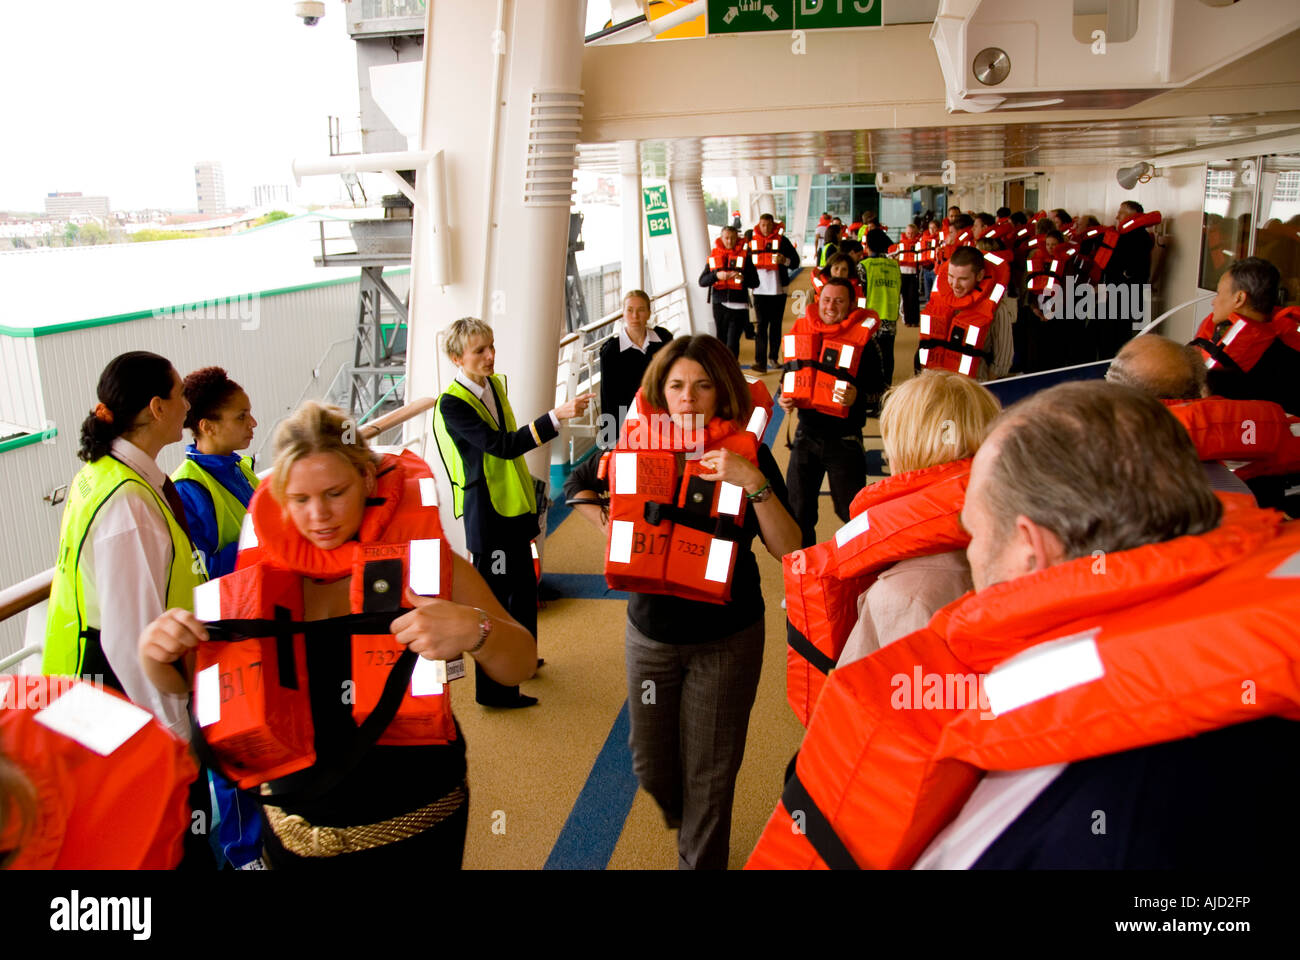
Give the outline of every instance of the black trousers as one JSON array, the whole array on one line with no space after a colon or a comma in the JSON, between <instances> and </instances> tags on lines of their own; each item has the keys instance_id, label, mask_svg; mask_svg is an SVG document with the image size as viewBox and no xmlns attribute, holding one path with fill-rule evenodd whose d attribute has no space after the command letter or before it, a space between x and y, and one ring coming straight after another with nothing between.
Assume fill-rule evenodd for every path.
<instances>
[{"instance_id":1,"label":"black trousers","mask_svg":"<svg viewBox=\"0 0 1300 960\"><path fill-rule=\"evenodd\" d=\"M483 577L497 599L512 617L523 626L536 638L537 628L537 583L529 541L521 544L505 545L473 555L473 565ZM515 698L519 693L518 686L507 687L493 680L476 662L474 666L476 699L481 704L491 704Z\"/></svg>"},{"instance_id":2,"label":"black trousers","mask_svg":"<svg viewBox=\"0 0 1300 960\"><path fill-rule=\"evenodd\" d=\"M882 358L884 380L887 387L892 385L895 365L895 353L894 349L896 333L880 333L877 337Z\"/></svg>"},{"instance_id":3,"label":"black trousers","mask_svg":"<svg viewBox=\"0 0 1300 960\"><path fill-rule=\"evenodd\" d=\"M755 366L776 366L780 364L781 339L787 294L765 295L754 294L753 299L755 308L756 324Z\"/></svg>"},{"instance_id":4,"label":"black trousers","mask_svg":"<svg viewBox=\"0 0 1300 960\"><path fill-rule=\"evenodd\" d=\"M912 274L902 273L900 283L900 319L908 325L919 325L919 312L920 278L919 274Z\"/></svg>"},{"instance_id":5,"label":"black trousers","mask_svg":"<svg viewBox=\"0 0 1300 960\"><path fill-rule=\"evenodd\" d=\"M741 337L748 322L748 308L736 309L727 306L715 298L712 302L713 314L717 338L725 343L734 356L738 357Z\"/></svg>"},{"instance_id":6,"label":"black trousers","mask_svg":"<svg viewBox=\"0 0 1300 960\"><path fill-rule=\"evenodd\" d=\"M810 436L801 425L796 431L787 473L787 484L793 516L801 530L801 546L808 547L817 543L815 531L818 517L818 503L823 476L829 476L832 501L836 515L844 522L849 521L849 508L853 498L866 484L866 463L863 441L860 435L825 438Z\"/></svg>"}]
</instances>

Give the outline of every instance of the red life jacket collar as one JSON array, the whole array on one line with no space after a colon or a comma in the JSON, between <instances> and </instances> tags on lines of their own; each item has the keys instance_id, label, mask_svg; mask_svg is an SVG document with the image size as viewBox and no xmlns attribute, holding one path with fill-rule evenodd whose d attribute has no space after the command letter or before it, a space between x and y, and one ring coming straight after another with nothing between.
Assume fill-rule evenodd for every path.
<instances>
[{"instance_id":1,"label":"red life jacket collar","mask_svg":"<svg viewBox=\"0 0 1300 960\"><path fill-rule=\"evenodd\" d=\"M1103 558L1081 557L962 597L936 614L929 627L944 637L953 654L979 672L986 672L1023 648L1025 639L1072 623L1086 629L1086 621L1189 589L1252 554L1275 537L1285 517L1277 512L1243 505L1243 495L1220 495L1226 510L1221 526L1205 534L1185 537L1107 554ZM1093 572L1094 564L1105 559L1105 576Z\"/></svg>"},{"instance_id":2,"label":"red life jacket collar","mask_svg":"<svg viewBox=\"0 0 1300 960\"><path fill-rule=\"evenodd\" d=\"M897 474L863 488L854 498L850 507L850 517L856 517L864 511L949 478L969 473L973 458L965 458Z\"/></svg>"},{"instance_id":3,"label":"red life jacket collar","mask_svg":"<svg viewBox=\"0 0 1300 960\"><path fill-rule=\"evenodd\" d=\"M261 485L250 502L248 510L264 558L275 565L317 579L330 579L351 575L361 544L381 541L400 505L406 473L405 464L408 458L415 459L414 454L404 451L401 457L385 454L378 465L375 491L369 499L356 537L329 551L316 546L300 533L282 506L271 495L270 484Z\"/></svg>"}]
</instances>

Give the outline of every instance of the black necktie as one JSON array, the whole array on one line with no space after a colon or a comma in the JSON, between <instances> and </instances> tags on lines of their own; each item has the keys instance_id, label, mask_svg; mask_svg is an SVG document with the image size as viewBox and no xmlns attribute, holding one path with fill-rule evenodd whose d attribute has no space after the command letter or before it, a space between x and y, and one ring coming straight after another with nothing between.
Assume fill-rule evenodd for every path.
<instances>
[{"instance_id":1,"label":"black necktie","mask_svg":"<svg viewBox=\"0 0 1300 960\"><path fill-rule=\"evenodd\" d=\"M170 477L165 477L163 485L163 493L172 513L178 524L193 544L192 537L189 529L183 504L178 492L176 486Z\"/></svg>"}]
</instances>

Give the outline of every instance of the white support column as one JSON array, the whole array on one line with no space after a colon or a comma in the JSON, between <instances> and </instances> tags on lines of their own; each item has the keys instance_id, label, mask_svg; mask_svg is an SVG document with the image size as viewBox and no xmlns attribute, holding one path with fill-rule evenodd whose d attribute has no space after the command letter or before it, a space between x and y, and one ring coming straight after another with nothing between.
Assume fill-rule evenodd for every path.
<instances>
[{"instance_id":1,"label":"white support column","mask_svg":"<svg viewBox=\"0 0 1300 960\"><path fill-rule=\"evenodd\" d=\"M796 245L802 264L809 265L815 245L805 247L805 237L810 214L812 174L802 173L797 176L796 194L793 213L793 223L787 223L786 234Z\"/></svg>"},{"instance_id":2,"label":"white support column","mask_svg":"<svg viewBox=\"0 0 1300 960\"><path fill-rule=\"evenodd\" d=\"M756 201L759 215L766 213L775 214L775 203L772 191L772 180L770 176L755 177L755 182L757 194Z\"/></svg>"},{"instance_id":3,"label":"white support column","mask_svg":"<svg viewBox=\"0 0 1300 960\"><path fill-rule=\"evenodd\" d=\"M619 141L621 183L620 198L623 225L622 274L622 292L644 288L643 266L644 262L641 165L639 147L637 141Z\"/></svg>"},{"instance_id":4,"label":"white support column","mask_svg":"<svg viewBox=\"0 0 1300 960\"><path fill-rule=\"evenodd\" d=\"M437 277L434 255L417 219L412 264L407 397L436 396L454 378L455 368L444 355L441 334L456 317L479 316L495 329L496 370L508 377L511 404L520 423L531 420L555 405L556 356L565 314L564 280L573 171L581 120L581 72L584 0L507 0L470 4L454 0L429 0L426 19L424 95L420 150L444 152L446 269ZM450 487L432 439L426 455L439 478L440 503L450 506ZM549 451L544 448L528 454L529 469L538 477L549 477ZM463 546L461 527L446 508L442 520L455 547Z\"/></svg>"},{"instance_id":5,"label":"white support column","mask_svg":"<svg viewBox=\"0 0 1300 960\"><path fill-rule=\"evenodd\" d=\"M711 309L707 299L707 289L699 286L696 280L705 263L712 244L700 176L686 176L670 179L669 185L678 233L678 246L682 262L682 273L686 286L691 330L693 334L714 332Z\"/></svg>"}]
</instances>

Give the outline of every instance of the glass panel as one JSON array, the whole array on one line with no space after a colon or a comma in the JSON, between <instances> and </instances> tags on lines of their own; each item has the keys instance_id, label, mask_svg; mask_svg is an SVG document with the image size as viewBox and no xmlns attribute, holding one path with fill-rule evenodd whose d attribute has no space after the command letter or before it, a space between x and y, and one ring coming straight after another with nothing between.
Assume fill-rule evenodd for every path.
<instances>
[{"instance_id":1,"label":"glass panel","mask_svg":"<svg viewBox=\"0 0 1300 960\"><path fill-rule=\"evenodd\" d=\"M1254 245L1254 255L1263 258L1277 267L1281 275L1280 301L1284 305L1300 304L1300 155L1265 156L1261 167L1259 199L1260 207Z\"/></svg>"},{"instance_id":2,"label":"glass panel","mask_svg":"<svg viewBox=\"0 0 1300 960\"><path fill-rule=\"evenodd\" d=\"M1215 290L1222 275L1232 261L1248 255L1255 189L1254 180L1258 173L1258 162L1256 157L1208 164L1204 192L1201 254L1200 287L1207 290Z\"/></svg>"},{"instance_id":3,"label":"glass panel","mask_svg":"<svg viewBox=\"0 0 1300 960\"><path fill-rule=\"evenodd\" d=\"M838 216L847 226L851 221L852 187L828 187L825 191L825 204L822 209L830 212L832 217Z\"/></svg>"}]
</instances>

